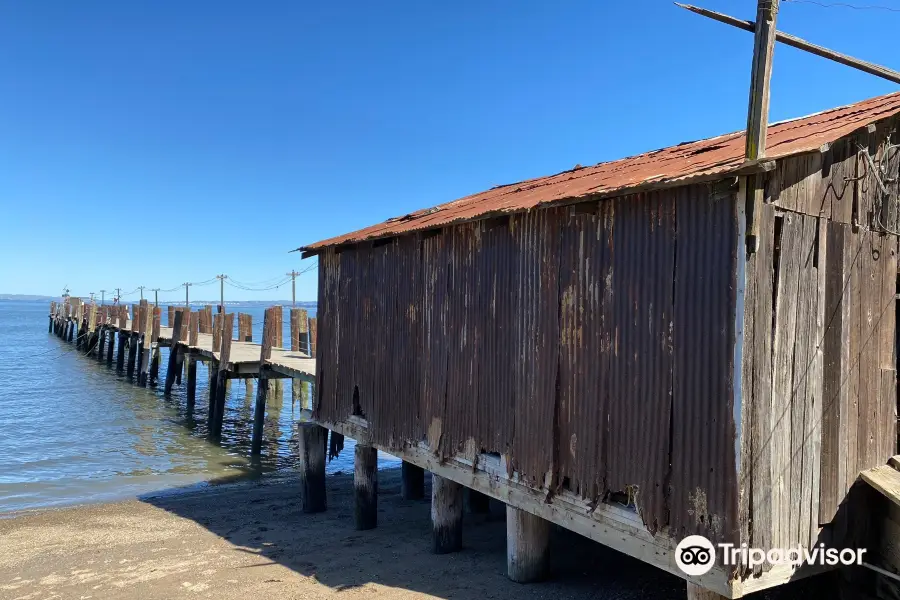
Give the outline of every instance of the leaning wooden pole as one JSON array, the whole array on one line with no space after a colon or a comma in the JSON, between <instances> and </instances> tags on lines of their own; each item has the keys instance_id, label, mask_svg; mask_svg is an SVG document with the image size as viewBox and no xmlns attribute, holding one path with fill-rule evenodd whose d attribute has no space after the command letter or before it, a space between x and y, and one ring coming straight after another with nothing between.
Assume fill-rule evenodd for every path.
<instances>
[{"instance_id":1,"label":"leaning wooden pole","mask_svg":"<svg viewBox=\"0 0 900 600\"><path fill-rule=\"evenodd\" d=\"M900 72L891 69L877 64L855 58L812 43L798 37L779 31L775 31L775 41L810 53L815 55L887 80L896 83L900 83ZM756 32L756 25L754 21L744 20L711 10L691 5L675 2L676 5L695 13L749 32Z\"/></svg>"}]
</instances>

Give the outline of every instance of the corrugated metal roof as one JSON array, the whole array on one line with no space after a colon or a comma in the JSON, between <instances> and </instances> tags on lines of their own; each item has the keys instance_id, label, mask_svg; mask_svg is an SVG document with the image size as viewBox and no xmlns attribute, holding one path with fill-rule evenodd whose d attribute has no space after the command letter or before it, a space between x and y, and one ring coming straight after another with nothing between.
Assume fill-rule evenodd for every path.
<instances>
[{"instance_id":1,"label":"corrugated metal roof","mask_svg":"<svg viewBox=\"0 0 900 600\"><path fill-rule=\"evenodd\" d=\"M523 211L550 204L598 195L622 192L644 185L676 185L700 178L727 174L740 168L744 162L744 131L682 144L588 167L579 167L558 174L497 187L428 209L424 209L353 232L321 241L298 249L306 251L317 251L329 246L403 234L502 213ZM862 127L900 112L900 91L770 126L767 139L767 158L772 159L813 151Z\"/></svg>"}]
</instances>

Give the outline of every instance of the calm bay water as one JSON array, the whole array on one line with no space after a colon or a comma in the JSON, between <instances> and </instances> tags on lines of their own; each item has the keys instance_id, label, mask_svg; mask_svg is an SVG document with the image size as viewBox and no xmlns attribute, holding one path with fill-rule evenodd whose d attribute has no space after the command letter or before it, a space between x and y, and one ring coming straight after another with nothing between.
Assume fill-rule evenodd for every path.
<instances>
[{"instance_id":1,"label":"calm bay water","mask_svg":"<svg viewBox=\"0 0 900 600\"><path fill-rule=\"evenodd\" d=\"M49 506L111 500L196 484L259 476L269 471L293 468L297 463L296 427L300 407L292 404L289 380L284 382L284 396L281 402L268 398L262 464L253 467L249 460L255 381L249 396L244 381L233 380L228 398L221 442L211 443L206 436L208 374L202 362L198 368L197 403L192 415L186 412L183 389L177 386L170 399L164 399L161 389L139 388L93 357L89 358L47 331L49 302L0 301L0 513ZM327 472L353 472L353 442L348 440L343 453L327 465ZM229 307L253 315L255 340L261 335L263 307ZM394 457L380 454L380 467L400 464ZM164 382L167 351L163 350L160 378Z\"/></svg>"}]
</instances>

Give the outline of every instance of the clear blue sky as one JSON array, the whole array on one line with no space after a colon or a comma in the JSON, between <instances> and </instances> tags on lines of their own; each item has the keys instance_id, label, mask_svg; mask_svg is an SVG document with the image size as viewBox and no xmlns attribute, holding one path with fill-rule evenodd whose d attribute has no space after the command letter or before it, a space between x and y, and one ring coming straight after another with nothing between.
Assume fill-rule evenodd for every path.
<instances>
[{"instance_id":1,"label":"clear blue sky","mask_svg":"<svg viewBox=\"0 0 900 600\"><path fill-rule=\"evenodd\" d=\"M752 35L680 10L668 1L635 0L630 2L459 1L307 2L12 0L0 3L0 203L3 215L0 239L0 293L56 294L67 283L74 294L142 285L165 288L226 273L242 282L266 281L313 263L287 251L304 244L497 185L743 128L745 119ZM895 85L780 45L775 55L771 119L798 116L895 90ZM784 2L778 28L859 57L897 67L895 41L900 12L853 10ZM698 0L706 7L754 19L755 1ZM289 298L290 288L254 293L226 287L226 299ZM315 299L315 271L300 277L298 297ZM215 285L191 290L194 299L217 297Z\"/></svg>"}]
</instances>

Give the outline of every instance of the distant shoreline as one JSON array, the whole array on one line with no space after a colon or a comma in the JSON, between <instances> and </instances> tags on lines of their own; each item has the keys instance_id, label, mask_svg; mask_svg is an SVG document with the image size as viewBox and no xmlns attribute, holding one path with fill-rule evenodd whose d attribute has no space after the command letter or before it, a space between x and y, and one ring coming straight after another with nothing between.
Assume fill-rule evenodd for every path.
<instances>
[{"instance_id":1,"label":"distant shoreline","mask_svg":"<svg viewBox=\"0 0 900 600\"><path fill-rule=\"evenodd\" d=\"M289 306L293 302L289 300L226 300L226 306L269 306L278 305ZM45 296L18 294L0 294L0 301L19 301L36 302L41 301L48 302L61 300L59 296ZM191 300L190 305L204 305L206 304L217 305L219 300ZM317 301L306 300L308 301L297 301L296 306L306 308L317 306ZM159 305L182 305L183 303L176 301L162 301ZM135 303L129 299L123 304L130 304Z\"/></svg>"}]
</instances>

